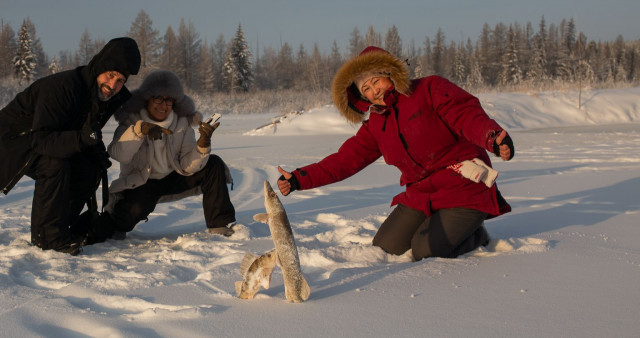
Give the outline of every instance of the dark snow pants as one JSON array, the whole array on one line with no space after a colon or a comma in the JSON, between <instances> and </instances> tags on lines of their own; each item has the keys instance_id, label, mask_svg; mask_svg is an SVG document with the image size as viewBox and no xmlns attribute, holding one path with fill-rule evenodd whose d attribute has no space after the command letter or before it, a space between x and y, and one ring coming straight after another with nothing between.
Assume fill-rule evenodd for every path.
<instances>
[{"instance_id":1,"label":"dark snow pants","mask_svg":"<svg viewBox=\"0 0 640 338\"><path fill-rule=\"evenodd\" d=\"M452 258L473 250L478 247L488 243L489 238L483 223L486 217L486 213L472 209L460 208L444 209L436 211L429 218L421 211L399 204L382 224L373 239L373 245L380 247L389 254L401 255L411 248L414 261L429 257L437 257Z\"/></svg>"},{"instance_id":2,"label":"dark snow pants","mask_svg":"<svg viewBox=\"0 0 640 338\"><path fill-rule=\"evenodd\" d=\"M31 225L31 242L42 249L55 249L59 248L72 239L69 227L78 217L88 199L95 193L98 185L98 167L86 153L80 153L66 159L56 158L42 155L32 164L26 174L35 180L35 184L32 204Z\"/></svg>"},{"instance_id":3,"label":"dark snow pants","mask_svg":"<svg viewBox=\"0 0 640 338\"><path fill-rule=\"evenodd\" d=\"M112 220L116 231L128 232L134 229L135 225L146 218L155 208L159 200L163 196L181 193L199 186L203 193L203 207L205 220L207 228L223 227L230 223L235 222L235 209L231 202L228 189L226 184L225 165L221 158L215 155L211 154L205 167L197 173L191 176L183 176L175 172L162 179L157 180L151 179L141 186L134 189L122 191L122 198L116 202L112 212L108 214Z\"/></svg>"}]
</instances>

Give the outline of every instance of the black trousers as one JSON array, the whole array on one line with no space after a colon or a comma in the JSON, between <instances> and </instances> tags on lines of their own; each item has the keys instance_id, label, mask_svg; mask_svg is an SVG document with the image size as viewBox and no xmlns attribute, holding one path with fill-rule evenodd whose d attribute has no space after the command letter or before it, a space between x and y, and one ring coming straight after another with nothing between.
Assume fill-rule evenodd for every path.
<instances>
[{"instance_id":1,"label":"black trousers","mask_svg":"<svg viewBox=\"0 0 640 338\"><path fill-rule=\"evenodd\" d=\"M44 249L55 249L60 247L70 240L72 236L69 227L78 217L88 199L94 194L99 183L99 168L88 154L80 153L68 158L57 158L40 155L25 174L35 180L31 219L31 240L33 244Z\"/></svg>"},{"instance_id":2,"label":"black trousers","mask_svg":"<svg viewBox=\"0 0 640 338\"><path fill-rule=\"evenodd\" d=\"M129 232L141 221L146 219L155 208L161 196L178 194L196 187L200 186L203 193L203 209L207 228L223 227L235 221L235 209L231 202L226 182L224 163L220 157L211 154L205 167L197 173L191 176L183 176L175 172L162 179L157 180L153 179L148 180L145 184L137 188L123 191L122 198L115 203L113 210L109 215L116 231Z\"/></svg>"},{"instance_id":3,"label":"black trousers","mask_svg":"<svg viewBox=\"0 0 640 338\"><path fill-rule=\"evenodd\" d=\"M421 211L399 204L382 224L373 239L373 245L380 247L388 253L401 255L411 248L414 261L429 257L439 257L452 258L473 250L482 245L486 245L489 238L483 223L487 214L473 209L460 208L444 209L436 211L429 218Z\"/></svg>"}]
</instances>

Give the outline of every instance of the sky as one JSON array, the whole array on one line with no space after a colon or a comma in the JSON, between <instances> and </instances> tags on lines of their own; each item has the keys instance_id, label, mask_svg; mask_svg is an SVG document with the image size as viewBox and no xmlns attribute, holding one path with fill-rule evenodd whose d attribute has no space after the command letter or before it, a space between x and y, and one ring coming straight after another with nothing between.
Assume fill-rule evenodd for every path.
<instances>
[{"instance_id":1,"label":"sky","mask_svg":"<svg viewBox=\"0 0 640 338\"><path fill-rule=\"evenodd\" d=\"M392 256L371 245L373 236L391 211L390 199L405 189L399 185L399 171L380 159L352 177L333 184L280 197L291 223L303 273L312 290L308 300L300 304L286 303L282 269L274 268L269 289L260 289L253 300L237 299L234 283L241 280L240 263L246 253L261 254L275 248L267 225L253 221L254 214L265 212L263 185L265 180L276 186L278 164L289 170L314 162L333 152L357 130L330 105L280 119L269 113L224 114L213 136L213 151L227 162L235 182L230 195L239 221L231 238L206 233L200 195L158 205L146 222L142 222L121 241L113 240L85 247L79 256L41 250L29 244L34 180L24 177L9 194L0 198L0 337L354 337L638 337L640 305L640 146L640 87L612 90L584 90L582 110L576 109L577 91L531 93L489 93L478 96L487 113L511 133L517 155L508 163L492 157L492 163L499 172L497 186L514 210L485 222L491 240L488 246L454 259L431 258L412 263L408 255ZM111 141L116 124L112 119L102 131L106 142ZM116 161L107 171L111 182L120 172ZM208 103L200 103L200 111L212 111ZM266 126L270 120L282 122Z\"/></svg>"},{"instance_id":2,"label":"sky","mask_svg":"<svg viewBox=\"0 0 640 338\"><path fill-rule=\"evenodd\" d=\"M35 24L37 33L47 54L51 56L61 51L76 51L83 31L87 28L91 38L108 40L115 37L125 35L136 16L143 8L153 21L153 26L162 36L170 24L176 32L182 18L187 22L191 21L203 40L212 43L222 34L228 42L241 24L248 43L253 52L269 46L278 50L285 41L295 50L302 44L310 51L316 42L322 51L328 52L335 40L342 52L346 51L351 32L357 27L363 36L371 24L383 36L390 27L396 25L405 47L412 41L418 47L422 47L426 37L434 37L438 29L442 29L448 41L476 41L485 22L491 27L501 22L507 25L516 22L522 25L531 22L536 30L543 15L548 25L560 23L562 19L574 18L578 30L584 33L592 41L614 41L619 34L626 40L640 40L640 21L636 18L640 10L640 1L634 0L482 0L456 0L444 1L422 0L312 0L242 0L222 1L200 0L185 1L167 0L113 0L109 1L79 0L0 0L0 20L11 25L17 33L23 20L28 17Z\"/></svg>"}]
</instances>

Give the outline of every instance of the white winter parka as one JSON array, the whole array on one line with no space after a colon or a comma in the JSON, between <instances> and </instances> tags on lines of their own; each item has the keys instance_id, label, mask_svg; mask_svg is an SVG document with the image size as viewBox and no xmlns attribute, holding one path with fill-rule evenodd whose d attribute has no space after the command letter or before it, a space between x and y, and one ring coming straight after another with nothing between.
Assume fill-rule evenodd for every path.
<instances>
[{"instance_id":1,"label":"white winter parka","mask_svg":"<svg viewBox=\"0 0 640 338\"><path fill-rule=\"evenodd\" d=\"M151 162L154 155L154 148L151 141L146 137L139 137L134 130L136 122L142 119L139 111L134 113L128 113L126 118L122 115L116 116L120 123L114 134L113 140L109 145L107 150L110 156L120 163L120 176L112 182L109 188L110 193L109 206L118 199L118 194L124 190L138 187L146 183L151 173ZM209 158L210 148L202 148L196 145L195 131L191 124L193 120L193 116L182 116L176 115L169 128L174 134L168 135L162 135L162 141L166 142L165 149L169 154L168 158L171 166L178 174L185 176L193 175L204 168ZM197 190L185 192L179 196L164 196L159 202L166 202L201 193L198 188Z\"/></svg>"}]
</instances>

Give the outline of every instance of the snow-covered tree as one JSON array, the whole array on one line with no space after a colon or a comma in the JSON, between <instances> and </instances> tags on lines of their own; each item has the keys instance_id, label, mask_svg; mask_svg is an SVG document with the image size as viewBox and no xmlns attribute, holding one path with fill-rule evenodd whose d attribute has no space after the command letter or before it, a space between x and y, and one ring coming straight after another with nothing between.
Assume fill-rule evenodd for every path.
<instances>
[{"instance_id":1,"label":"snow-covered tree","mask_svg":"<svg viewBox=\"0 0 640 338\"><path fill-rule=\"evenodd\" d=\"M470 67L469 74L467 78L467 87L471 89L472 88L478 89L484 85L484 81L481 70L482 70L477 58L473 57L470 61Z\"/></svg>"},{"instance_id":2,"label":"snow-covered tree","mask_svg":"<svg viewBox=\"0 0 640 338\"><path fill-rule=\"evenodd\" d=\"M58 65L58 60L56 55L54 55L52 60L48 67L49 74L54 74L59 72L60 70L59 63Z\"/></svg>"},{"instance_id":3,"label":"snow-covered tree","mask_svg":"<svg viewBox=\"0 0 640 338\"><path fill-rule=\"evenodd\" d=\"M518 85L522 80L522 72L520 68L518 58L519 52L516 40L517 38L516 34L512 26L509 27L506 52L504 53L502 63L502 69L499 76L499 83L504 86L509 85Z\"/></svg>"},{"instance_id":4,"label":"snow-covered tree","mask_svg":"<svg viewBox=\"0 0 640 338\"><path fill-rule=\"evenodd\" d=\"M23 23L18 34L18 49L16 54L13 59L15 74L16 77L21 80L25 80L29 82L34 78L36 65L35 55L32 51L32 40L28 30L26 22Z\"/></svg>"},{"instance_id":5,"label":"snow-covered tree","mask_svg":"<svg viewBox=\"0 0 640 338\"><path fill-rule=\"evenodd\" d=\"M452 81L458 85L463 86L466 82L468 74L468 70L466 57L464 48L460 45L455 51L454 60L452 64Z\"/></svg>"},{"instance_id":6,"label":"snow-covered tree","mask_svg":"<svg viewBox=\"0 0 640 338\"><path fill-rule=\"evenodd\" d=\"M240 90L245 92L249 91L253 80L253 76L251 66L251 54L244 36L241 25L239 24L235 35L231 42L227 55L224 67L225 67L225 71L224 76L228 91L234 92Z\"/></svg>"},{"instance_id":7,"label":"snow-covered tree","mask_svg":"<svg viewBox=\"0 0 640 338\"><path fill-rule=\"evenodd\" d=\"M537 34L533 39L533 47L532 54L527 72L526 73L527 81L534 85L539 85L547 81L547 65L546 50L544 46L544 42L541 35Z\"/></svg>"},{"instance_id":8,"label":"snow-covered tree","mask_svg":"<svg viewBox=\"0 0 640 338\"><path fill-rule=\"evenodd\" d=\"M421 50L420 48L416 48L415 40L412 39L406 49L406 52L404 53L406 56L408 64L409 74L414 74L420 58L421 58Z\"/></svg>"},{"instance_id":9,"label":"snow-covered tree","mask_svg":"<svg viewBox=\"0 0 640 338\"><path fill-rule=\"evenodd\" d=\"M48 58L44 50L41 42L37 35L35 26L32 21L28 18L25 19L25 24L28 31L32 40L31 49L35 56L35 60L36 66L35 73L36 77L47 74L48 62Z\"/></svg>"},{"instance_id":10,"label":"snow-covered tree","mask_svg":"<svg viewBox=\"0 0 640 338\"><path fill-rule=\"evenodd\" d=\"M153 68L156 64L160 48L159 34L158 30L154 29L152 20L144 10L141 10L131 24L130 28L127 35L136 41L141 55L141 67L144 73L144 68Z\"/></svg>"}]
</instances>

